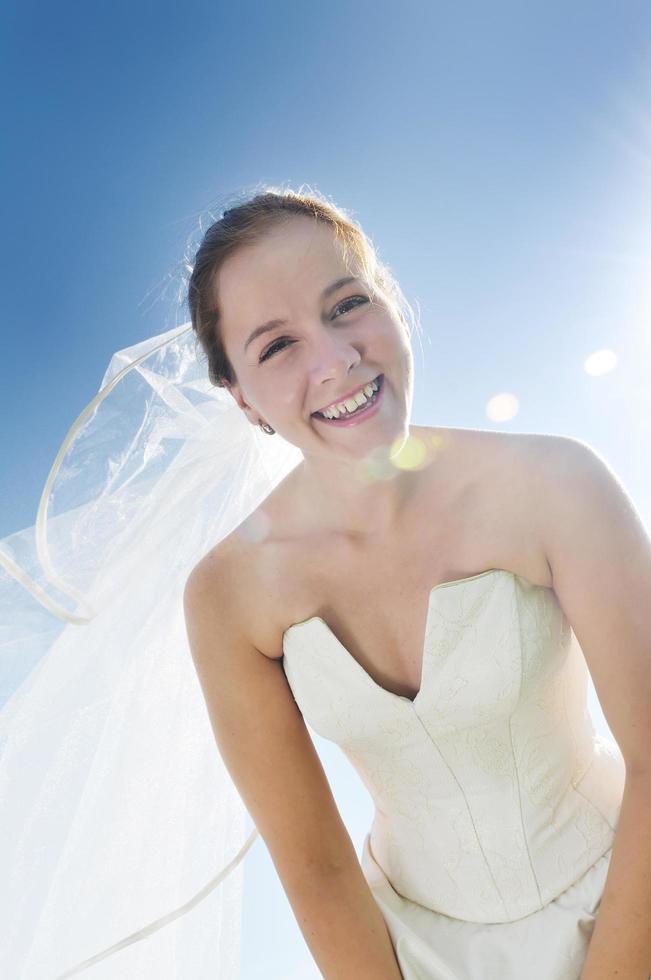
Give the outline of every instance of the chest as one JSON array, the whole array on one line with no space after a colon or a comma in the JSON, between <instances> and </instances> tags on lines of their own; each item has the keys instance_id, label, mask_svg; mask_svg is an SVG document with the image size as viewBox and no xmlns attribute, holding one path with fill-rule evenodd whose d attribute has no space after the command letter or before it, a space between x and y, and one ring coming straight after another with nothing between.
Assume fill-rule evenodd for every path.
<instances>
[{"instance_id":1,"label":"chest","mask_svg":"<svg viewBox=\"0 0 651 980\"><path fill-rule=\"evenodd\" d=\"M295 611L286 626L315 616L323 620L328 630L377 685L393 693L414 700L422 686L423 656L433 592L496 568L509 569L534 582L539 575L522 536L515 535L512 515L499 518L497 513L479 529L470 518L464 528L454 528L452 545L446 536L429 529L413 540L401 542L400 546L383 552L366 552L363 560L349 553L343 558L334 548L331 554L324 554L321 566L303 578L303 588L309 594L295 605Z\"/></svg>"},{"instance_id":2,"label":"chest","mask_svg":"<svg viewBox=\"0 0 651 980\"><path fill-rule=\"evenodd\" d=\"M377 685L391 692L413 700L421 688L425 639L432 586L437 585L436 573L423 571L417 576L412 569L410 574L397 575L393 578L373 579L361 584L357 582L348 590L337 587L336 594L317 605L321 612L314 614L325 621L328 628L347 652L362 668Z\"/></svg>"},{"instance_id":3,"label":"chest","mask_svg":"<svg viewBox=\"0 0 651 980\"><path fill-rule=\"evenodd\" d=\"M549 585L547 568L528 508L531 499L511 463L483 468L480 480L468 480L440 507L434 494L421 493L399 533L376 545L361 545L329 537L292 555L278 574L289 586L273 645L279 649L284 629L313 617L321 619L326 628L377 685L392 693L413 700L421 689L424 651L432 591L447 583L459 582L497 568L510 570L536 584Z\"/></svg>"}]
</instances>

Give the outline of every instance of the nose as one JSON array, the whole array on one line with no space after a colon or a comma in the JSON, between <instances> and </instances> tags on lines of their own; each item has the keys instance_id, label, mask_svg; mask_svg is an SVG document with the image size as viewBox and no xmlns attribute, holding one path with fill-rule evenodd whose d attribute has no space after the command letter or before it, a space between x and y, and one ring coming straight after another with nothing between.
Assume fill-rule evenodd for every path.
<instances>
[{"instance_id":1,"label":"nose","mask_svg":"<svg viewBox=\"0 0 651 980\"><path fill-rule=\"evenodd\" d=\"M340 334L325 329L319 333L313 344L311 375L313 383L317 385L340 379L352 370L361 360L361 352L351 339L347 339Z\"/></svg>"}]
</instances>

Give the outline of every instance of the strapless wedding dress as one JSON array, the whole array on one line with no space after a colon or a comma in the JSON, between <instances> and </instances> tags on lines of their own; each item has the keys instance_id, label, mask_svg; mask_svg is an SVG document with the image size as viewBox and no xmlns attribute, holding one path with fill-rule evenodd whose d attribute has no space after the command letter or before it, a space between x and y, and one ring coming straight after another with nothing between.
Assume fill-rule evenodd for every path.
<instances>
[{"instance_id":1,"label":"strapless wedding dress","mask_svg":"<svg viewBox=\"0 0 651 980\"><path fill-rule=\"evenodd\" d=\"M624 789L625 765L617 744L597 734L587 709L588 670L583 653L552 588L538 586L505 569L493 569L435 587L430 592L424 638L421 686L414 700L383 689L351 655L320 616L290 626L283 635L284 671L303 716L316 733L338 744L359 773L375 804L375 815L360 856L363 872L386 922L405 980L578 980L600 904Z\"/></svg>"}]
</instances>

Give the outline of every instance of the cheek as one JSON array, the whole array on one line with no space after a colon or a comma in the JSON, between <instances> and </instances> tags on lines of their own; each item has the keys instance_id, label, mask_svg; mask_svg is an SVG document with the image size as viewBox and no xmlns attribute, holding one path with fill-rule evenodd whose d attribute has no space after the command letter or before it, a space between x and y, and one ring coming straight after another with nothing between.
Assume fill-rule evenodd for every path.
<instances>
[{"instance_id":1,"label":"cheek","mask_svg":"<svg viewBox=\"0 0 651 980\"><path fill-rule=\"evenodd\" d=\"M267 393L267 397L270 404L275 404L279 406L281 411L292 411L296 405L301 403L301 398L300 379L294 378L290 372L286 373L281 382L277 378L270 382Z\"/></svg>"},{"instance_id":2,"label":"cheek","mask_svg":"<svg viewBox=\"0 0 651 980\"><path fill-rule=\"evenodd\" d=\"M409 386L411 387L413 383L414 373L414 365L413 354L410 344L408 347L406 364L407 362L407 373Z\"/></svg>"},{"instance_id":3,"label":"cheek","mask_svg":"<svg viewBox=\"0 0 651 980\"><path fill-rule=\"evenodd\" d=\"M414 374L414 360L411 340L405 330L402 330L398 340L401 350L401 359L408 386L412 386Z\"/></svg>"},{"instance_id":4,"label":"cheek","mask_svg":"<svg viewBox=\"0 0 651 980\"><path fill-rule=\"evenodd\" d=\"M384 329L388 332L393 335L394 342L404 343L409 341L409 334L406 322L403 319L398 308L387 303L384 308L382 318Z\"/></svg>"},{"instance_id":5,"label":"cheek","mask_svg":"<svg viewBox=\"0 0 651 980\"><path fill-rule=\"evenodd\" d=\"M406 324L401 320L396 317L387 329L390 341L395 349L398 349L405 357L410 356L412 352L411 339Z\"/></svg>"}]
</instances>

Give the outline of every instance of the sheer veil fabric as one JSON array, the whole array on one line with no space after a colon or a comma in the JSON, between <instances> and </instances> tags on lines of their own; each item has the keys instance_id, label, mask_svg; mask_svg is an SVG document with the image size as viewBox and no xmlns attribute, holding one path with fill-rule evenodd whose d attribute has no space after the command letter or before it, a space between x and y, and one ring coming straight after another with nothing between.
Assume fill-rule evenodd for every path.
<instances>
[{"instance_id":1,"label":"sheer veil fabric","mask_svg":"<svg viewBox=\"0 0 651 980\"><path fill-rule=\"evenodd\" d=\"M252 426L227 392L211 386L188 323L113 354L97 395L76 420L61 447L44 488L34 526L0 540L0 867L0 975L15 980L58 980L78 974L98 979L231 980L239 975L243 859L257 835L255 828L245 841L245 807L219 755L188 645L181 597L186 578L197 559L242 522L302 457L299 451L277 435L272 439Z\"/></svg>"}]
</instances>

